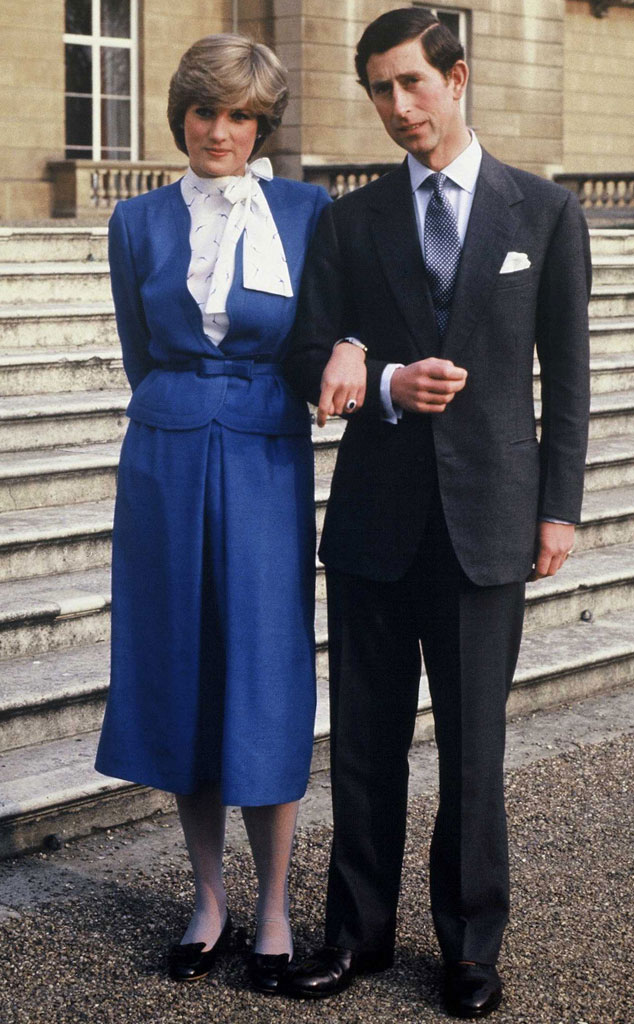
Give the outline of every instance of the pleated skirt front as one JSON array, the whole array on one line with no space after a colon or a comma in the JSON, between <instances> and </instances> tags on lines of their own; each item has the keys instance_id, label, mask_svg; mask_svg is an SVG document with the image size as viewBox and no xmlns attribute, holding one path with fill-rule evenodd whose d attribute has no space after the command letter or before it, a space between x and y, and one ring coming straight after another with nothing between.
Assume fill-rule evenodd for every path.
<instances>
[{"instance_id":1,"label":"pleated skirt front","mask_svg":"<svg viewBox=\"0 0 634 1024\"><path fill-rule=\"evenodd\" d=\"M305 791L311 759L315 705L314 644L314 550L313 457L310 437L257 435L232 431L214 422L192 431L166 431L131 421L124 441L119 471L113 542L112 650L111 684L96 766L104 774L178 793L191 793L210 780L220 782L224 804L243 806L272 804L299 799Z\"/></svg>"}]
</instances>

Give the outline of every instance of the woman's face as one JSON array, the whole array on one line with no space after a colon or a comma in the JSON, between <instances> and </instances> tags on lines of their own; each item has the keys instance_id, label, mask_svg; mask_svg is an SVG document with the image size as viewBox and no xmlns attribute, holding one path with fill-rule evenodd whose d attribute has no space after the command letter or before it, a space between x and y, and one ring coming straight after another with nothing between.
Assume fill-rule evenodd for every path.
<instances>
[{"instance_id":1,"label":"woman's face","mask_svg":"<svg viewBox=\"0 0 634 1024\"><path fill-rule=\"evenodd\" d=\"M247 160L254 147L258 126L257 115L245 108L213 108L200 104L192 104L186 111L184 122L185 141L192 170L201 177L219 177L244 174Z\"/></svg>"}]
</instances>

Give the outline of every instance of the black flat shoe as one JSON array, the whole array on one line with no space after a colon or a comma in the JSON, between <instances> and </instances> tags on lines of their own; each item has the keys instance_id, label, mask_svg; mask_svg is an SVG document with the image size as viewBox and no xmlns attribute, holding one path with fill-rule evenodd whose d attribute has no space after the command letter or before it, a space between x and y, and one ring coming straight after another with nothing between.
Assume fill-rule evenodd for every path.
<instances>
[{"instance_id":1,"label":"black flat shoe","mask_svg":"<svg viewBox=\"0 0 634 1024\"><path fill-rule=\"evenodd\" d=\"M358 974L379 972L393 966L393 953L392 949L367 952L357 952L343 947L325 946L295 968L290 968L283 977L278 990L284 994L296 998L320 999L335 995L346 989Z\"/></svg>"},{"instance_id":2,"label":"black flat shoe","mask_svg":"<svg viewBox=\"0 0 634 1024\"><path fill-rule=\"evenodd\" d=\"M456 963L447 963L445 978L445 1003L447 1011L453 1016L468 1019L485 1017L496 1009L502 1001L502 982L494 965Z\"/></svg>"},{"instance_id":3,"label":"black flat shoe","mask_svg":"<svg viewBox=\"0 0 634 1024\"><path fill-rule=\"evenodd\" d=\"M248 960L248 969L251 986L255 991L267 994L274 994L278 992L291 962L288 954L281 954L277 955L256 953L252 952Z\"/></svg>"},{"instance_id":4,"label":"black flat shoe","mask_svg":"<svg viewBox=\"0 0 634 1024\"><path fill-rule=\"evenodd\" d=\"M169 974L172 979L178 981L194 981L199 980L207 976L212 968L219 953L223 952L228 947L232 928L232 923L229 913L227 919L217 940L211 948L205 951L203 942L184 944L177 944L172 947L169 954Z\"/></svg>"}]
</instances>

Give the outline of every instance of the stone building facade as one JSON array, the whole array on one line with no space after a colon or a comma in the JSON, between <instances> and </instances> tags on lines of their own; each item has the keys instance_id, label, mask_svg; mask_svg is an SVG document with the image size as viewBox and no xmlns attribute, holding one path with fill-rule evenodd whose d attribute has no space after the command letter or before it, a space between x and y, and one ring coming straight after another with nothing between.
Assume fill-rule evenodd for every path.
<instances>
[{"instance_id":1,"label":"stone building facade","mask_svg":"<svg viewBox=\"0 0 634 1024\"><path fill-rule=\"evenodd\" d=\"M279 174L315 178L342 168L396 163L402 154L386 136L353 71L354 46L365 24L383 11L403 5L404 0L179 0L32 0L27 9L21 0L2 0L0 16L0 223L37 221L72 209L56 202L53 163L67 159L148 163L176 168L183 162L171 139L165 116L167 84L184 48L202 35L235 27L273 45L290 71L292 97L283 126L268 147ZM465 6L428 4L463 37L472 71L466 114L485 146L495 155L518 166L549 176L561 172L621 172L634 170L634 122L625 112L634 88L634 0L611 4L601 0L465 0Z\"/></svg>"}]
</instances>

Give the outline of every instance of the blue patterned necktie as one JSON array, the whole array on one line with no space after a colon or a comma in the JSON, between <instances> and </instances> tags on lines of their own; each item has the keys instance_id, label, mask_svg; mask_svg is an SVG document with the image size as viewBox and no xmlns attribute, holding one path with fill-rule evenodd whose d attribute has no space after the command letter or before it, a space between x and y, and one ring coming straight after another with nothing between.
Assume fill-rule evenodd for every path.
<instances>
[{"instance_id":1,"label":"blue patterned necktie","mask_svg":"<svg viewBox=\"0 0 634 1024\"><path fill-rule=\"evenodd\" d=\"M424 259L431 292L439 335L443 338L448 325L455 281L461 252L461 246L454 209L442 189L447 179L444 174L438 172L428 176L424 184L433 189L426 211L424 227Z\"/></svg>"}]
</instances>

